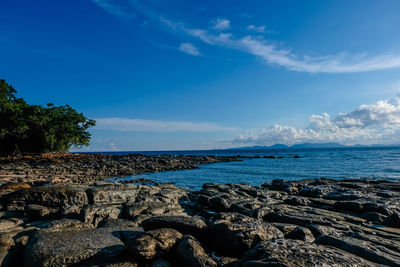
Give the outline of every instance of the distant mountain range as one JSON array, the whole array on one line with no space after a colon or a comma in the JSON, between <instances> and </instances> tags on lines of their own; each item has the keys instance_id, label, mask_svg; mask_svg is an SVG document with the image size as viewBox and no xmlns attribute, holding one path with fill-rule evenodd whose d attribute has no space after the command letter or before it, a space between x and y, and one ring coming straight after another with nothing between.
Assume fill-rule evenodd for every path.
<instances>
[{"instance_id":1,"label":"distant mountain range","mask_svg":"<svg viewBox=\"0 0 400 267\"><path fill-rule=\"evenodd\" d=\"M247 147L229 148L225 150L252 150L271 149L294 149L315 148L340 148L361 147L385 147L400 146L400 145L384 145L380 144L364 145L359 144L351 145L344 145L339 143L335 143L331 142L332 143L305 143L297 144L290 146L289 146L282 144L276 144L269 146L253 146Z\"/></svg>"}]
</instances>

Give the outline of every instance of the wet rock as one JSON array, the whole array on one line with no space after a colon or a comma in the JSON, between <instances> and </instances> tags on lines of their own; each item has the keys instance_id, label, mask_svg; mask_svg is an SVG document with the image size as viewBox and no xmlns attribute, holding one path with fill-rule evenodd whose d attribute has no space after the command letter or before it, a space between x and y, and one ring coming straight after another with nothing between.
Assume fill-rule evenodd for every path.
<instances>
[{"instance_id":1,"label":"wet rock","mask_svg":"<svg viewBox=\"0 0 400 267\"><path fill-rule=\"evenodd\" d=\"M118 237L118 232L103 228L99 229L82 231L69 231L45 233L34 237L28 243L25 256L25 266L54 266L108 262L120 258L124 250L124 245Z\"/></svg>"},{"instance_id":2,"label":"wet rock","mask_svg":"<svg viewBox=\"0 0 400 267\"><path fill-rule=\"evenodd\" d=\"M237 214L220 220L215 221L208 226L207 233L207 237L208 241L214 249L219 251L225 255L237 256L241 254L246 250L251 248L259 242L279 238L283 238L282 232L272 225L247 216Z\"/></svg>"},{"instance_id":3,"label":"wet rock","mask_svg":"<svg viewBox=\"0 0 400 267\"><path fill-rule=\"evenodd\" d=\"M185 235L180 241L176 250L177 255L180 260L184 266L197 266L195 267L217 266L217 264L211 257L207 255L200 243L193 237L189 235Z\"/></svg>"},{"instance_id":4,"label":"wet rock","mask_svg":"<svg viewBox=\"0 0 400 267\"><path fill-rule=\"evenodd\" d=\"M185 216L155 216L143 221L141 225L146 231L155 229L164 228L171 228L176 230L183 234L189 234L194 236L198 236L202 234L203 230L206 226L205 222L197 217Z\"/></svg>"}]
</instances>

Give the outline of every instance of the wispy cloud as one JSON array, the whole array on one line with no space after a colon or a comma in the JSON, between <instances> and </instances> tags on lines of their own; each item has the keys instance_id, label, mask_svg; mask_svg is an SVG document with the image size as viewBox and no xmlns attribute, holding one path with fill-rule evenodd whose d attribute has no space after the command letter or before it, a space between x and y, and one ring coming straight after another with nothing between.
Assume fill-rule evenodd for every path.
<instances>
[{"instance_id":1,"label":"wispy cloud","mask_svg":"<svg viewBox=\"0 0 400 267\"><path fill-rule=\"evenodd\" d=\"M310 118L310 123L308 127L303 129L289 126L273 125L272 127L255 132L250 132L231 138L225 139L223 142L240 145L269 145L277 143L293 144L307 142L338 142L348 144L362 143L365 144L379 143L388 144L400 143L400 92L396 96L389 100L382 100L372 104L360 106L348 113L342 113L332 118L326 113L319 115L312 115Z\"/></svg>"},{"instance_id":2,"label":"wispy cloud","mask_svg":"<svg viewBox=\"0 0 400 267\"><path fill-rule=\"evenodd\" d=\"M182 43L179 48L179 50L188 54L196 56L200 56L201 54L198 49L198 48L193 45L194 44L188 43Z\"/></svg>"},{"instance_id":3,"label":"wispy cloud","mask_svg":"<svg viewBox=\"0 0 400 267\"><path fill-rule=\"evenodd\" d=\"M116 117L111 118L100 118L96 119L97 124L94 129L101 130L133 131L160 132L186 131L195 132L203 132L226 131L232 131L236 128L225 127L214 123L208 122L199 122L177 121L148 120L140 119L122 118Z\"/></svg>"},{"instance_id":4,"label":"wispy cloud","mask_svg":"<svg viewBox=\"0 0 400 267\"><path fill-rule=\"evenodd\" d=\"M118 5L113 2L109 0L93 0L93 2L97 4L97 5L105 10L109 13L118 17L128 19L133 18L135 15L130 6L126 5Z\"/></svg>"},{"instance_id":5,"label":"wispy cloud","mask_svg":"<svg viewBox=\"0 0 400 267\"><path fill-rule=\"evenodd\" d=\"M400 67L400 55L392 54L371 55L363 54L352 55L345 52L340 52L336 54L320 56L314 56L304 55L293 52L291 48L286 48L260 36L249 35L241 36L235 36L233 32L215 33L209 30L192 27L187 26L183 23L165 19L163 15L156 12L147 6L143 6L143 3L139 1L129 1L130 5L129 8L112 4L107 0L94 0L96 4L105 9L110 13L125 19L133 15L128 10L136 8L136 12L142 12L142 15L158 23L160 22L175 31L183 32L190 36L195 37L210 45L223 47L244 52L257 57L267 64L271 65L280 66L293 71L316 73L349 73L375 71ZM221 18L218 18L213 21L213 29L222 30L226 30L230 29L230 20ZM250 25L248 28L257 31L266 30L261 26Z\"/></svg>"},{"instance_id":6,"label":"wispy cloud","mask_svg":"<svg viewBox=\"0 0 400 267\"><path fill-rule=\"evenodd\" d=\"M217 19L212 21L213 25L213 29L221 30L225 30L230 28L230 20L226 19L218 18Z\"/></svg>"},{"instance_id":7,"label":"wispy cloud","mask_svg":"<svg viewBox=\"0 0 400 267\"><path fill-rule=\"evenodd\" d=\"M264 25L260 26L250 25L246 28L249 30L250 30L262 33L266 31L265 30L266 26Z\"/></svg>"}]
</instances>

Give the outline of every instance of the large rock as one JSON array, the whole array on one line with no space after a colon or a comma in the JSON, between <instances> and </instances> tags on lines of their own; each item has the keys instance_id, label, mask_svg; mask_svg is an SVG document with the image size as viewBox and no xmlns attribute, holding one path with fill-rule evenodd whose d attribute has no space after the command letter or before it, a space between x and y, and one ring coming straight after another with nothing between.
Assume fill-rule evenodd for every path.
<instances>
[{"instance_id":1,"label":"large rock","mask_svg":"<svg viewBox=\"0 0 400 267\"><path fill-rule=\"evenodd\" d=\"M75 264L88 264L104 262L108 262L120 258L124 249L124 244L118 237L119 235L117 229L101 228L100 229L80 231L73 231L53 232L41 234L36 236L30 240L25 251L25 266L67 266Z\"/></svg>"},{"instance_id":2,"label":"large rock","mask_svg":"<svg viewBox=\"0 0 400 267\"><path fill-rule=\"evenodd\" d=\"M61 207L69 205L75 205L81 207L88 204L88 198L85 191L86 187L85 186L71 185L56 185L54 186L45 186L35 187L18 191L11 194L7 197L9 203L36 204L51 207Z\"/></svg>"},{"instance_id":3,"label":"large rock","mask_svg":"<svg viewBox=\"0 0 400 267\"><path fill-rule=\"evenodd\" d=\"M171 228L176 230L184 234L189 234L194 236L198 236L202 234L203 230L206 226L205 222L197 217L183 216L156 216L143 221L142 226L146 231L155 229L164 228Z\"/></svg>"},{"instance_id":4,"label":"large rock","mask_svg":"<svg viewBox=\"0 0 400 267\"><path fill-rule=\"evenodd\" d=\"M89 196L90 203L95 204L122 204L135 199L138 194L138 186L131 184L107 184L100 186L92 187L87 190L88 198Z\"/></svg>"},{"instance_id":5,"label":"large rock","mask_svg":"<svg viewBox=\"0 0 400 267\"><path fill-rule=\"evenodd\" d=\"M237 256L254 246L261 241L265 241L279 238L283 238L283 233L271 224L257 220L253 218L238 214L234 215L231 215L224 219L218 220L209 225L207 232L207 239L214 249L226 254L226 255Z\"/></svg>"},{"instance_id":6,"label":"large rock","mask_svg":"<svg viewBox=\"0 0 400 267\"><path fill-rule=\"evenodd\" d=\"M185 235L181 240L178 245L177 250L177 255L180 260L183 264L182 266L204 267L211 266L217 266L217 264L211 257L207 255L200 243L193 237L189 235Z\"/></svg>"},{"instance_id":7,"label":"large rock","mask_svg":"<svg viewBox=\"0 0 400 267\"><path fill-rule=\"evenodd\" d=\"M380 240L375 237L369 240L368 236L356 236L359 238L355 238L344 236L324 235L316 239L315 243L331 246L364 258L370 261L386 265L393 266L400 266L400 253L399 249L400 242L397 242L395 245L391 244L388 245L384 240Z\"/></svg>"},{"instance_id":8,"label":"large rock","mask_svg":"<svg viewBox=\"0 0 400 267\"><path fill-rule=\"evenodd\" d=\"M148 262L156 258L162 257L167 255L170 251L181 238L182 234L177 231L173 229L167 228L162 228L160 229L152 230L142 234L133 237L127 241L127 245L129 249L130 254L132 254L132 258L137 260L141 262Z\"/></svg>"},{"instance_id":9,"label":"large rock","mask_svg":"<svg viewBox=\"0 0 400 267\"><path fill-rule=\"evenodd\" d=\"M375 266L375 264L341 250L332 248L303 242L299 240L283 239L271 240L273 241L262 242L253 249L246 252L244 255L242 260L243 266L286 266L290 267L299 266L311 267L316 266L345 266L349 267L358 266Z\"/></svg>"}]
</instances>

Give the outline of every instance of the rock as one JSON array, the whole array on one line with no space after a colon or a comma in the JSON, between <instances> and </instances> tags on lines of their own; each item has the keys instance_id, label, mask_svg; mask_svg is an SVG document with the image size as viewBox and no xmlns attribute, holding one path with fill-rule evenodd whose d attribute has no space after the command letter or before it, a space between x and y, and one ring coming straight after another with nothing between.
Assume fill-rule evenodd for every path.
<instances>
[{"instance_id":1,"label":"rock","mask_svg":"<svg viewBox=\"0 0 400 267\"><path fill-rule=\"evenodd\" d=\"M377 212L366 212L362 214L361 217L366 220L369 221L376 223L383 223L385 220L386 218L387 217Z\"/></svg>"},{"instance_id":2,"label":"rock","mask_svg":"<svg viewBox=\"0 0 400 267\"><path fill-rule=\"evenodd\" d=\"M103 221L99 226L99 227L108 228L127 228L131 227L134 228L138 228L137 224L129 220L125 219L110 219Z\"/></svg>"},{"instance_id":3,"label":"rock","mask_svg":"<svg viewBox=\"0 0 400 267\"><path fill-rule=\"evenodd\" d=\"M314 242L315 239L312 233L308 228L302 227L297 227L297 228L291 231L285 235L285 238L292 239L302 240L302 241L311 243Z\"/></svg>"},{"instance_id":4,"label":"rock","mask_svg":"<svg viewBox=\"0 0 400 267\"><path fill-rule=\"evenodd\" d=\"M15 221L9 220L0 220L0 232L2 232L8 229L10 229L16 227L18 225Z\"/></svg>"},{"instance_id":5,"label":"rock","mask_svg":"<svg viewBox=\"0 0 400 267\"><path fill-rule=\"evenodd\" d=\"M41 230L40 228L40 233L53 232L74 231L76 231L89 230L94 228L93 224L89 223L85 223L75 219L69 219L63 218L65 219L61 219L47 222Z\"/></svg>"},{"instance_id":6,"label":"rock","mask_svg":"<svg viewBox=\"0 0 400 267\"><path fill-rule=\"evenodd\" d=\"M98 204L94 205L89 205L85 207L82 211L82 218L85 223L92 223L96 228L99 223L111 219L116 219L120 216L121 212L121 208L119 207Z\"/></svg>"},{"instance_id":7,"label":"rock","mask_svg":"<svg viewBox=\"0 0 400 267\"><path fill-rule=\"evenodd\" d=\"M159 229L153 230L147 232L140 235L135 236L127 241L127 245L131 254L133 255L132 259L136 259L141 262L147 262L152 260L157 257L166 256L175 245L181 238L182 234L177 231L173 229L167 228L163 228Z\"/></svg>"},{"instance_id":8,"label":"rock","mask_svg":"<svg viewBox=\"0 0 400 267\"><path fill-rule=\"evenodd\" d=\"M183 234L190 234L194 236L198 236L202 234L203 230L206 226L205 222L197 217L183 216L156 216L143 221L141 225L146 231L155 229L164 228L171 228L176 230Z\"/></svg>"},{"instance_id":9,"label":"rock","mask_svg":"<svg viewBox=\"0 0 400 267\"><path fill-rule=\"evenodd\" d=\"M270 241L262 242L252 249L246 252L242 258L243 266L311 266L346 266L350 267L355 266L375 266L374 264L346 252L339 250L314 244L306 243L300 240L282 239L278 239Z\"/></svg>"},{"instance_id":10,"label":"rock","mask_svg":"<svg viewBox=\"0 0 400 267\"><path fill-rule=\"evenodd\" d=\"M400 266L400 253L390 250L379 244L375 244L375 242L371 242L364 240L342 236L339 237L331 235L324 235L316 239L316 243L320 244L334 247L358 256L370 261L375 262L381 264L392 266Z\"/></svg>"},{"instance_id":11,"label":"rock","mask_svg":"<svg viewBox=\"0 0 400 267\"><path fill-rule=\"evenodd\" d=\"M35 204L30 204L25 207L25 212L27 216L37 220L42 219L46 219L55 215L58 211L58 209L49 208L41 205Z\"/></svg>"},{"instance_id":12,"label":"rock","mask_svg":"<svg viewBox=\"0 0 400 267\"><path fill-rule=\"evenodd\" d=\"M132 261L127 261L125 262L109 263L105 263L99 265L102 267L138 267L138 264L136 262Z\"/></svg>"},{"instance_id":13,"label":"rock","mask_svg":"<svg viewBox=\"0 0 400 267\"><path fill-rule=\"evenodd\" d=\"M107 185L92 187L87 190L88 198L89 196L90 203L95 204L122 204L135 199L138 193L138 186L131 184L105 184Z\"/></svg>"},{"instance_id":14,"label":"rock","mask_svg":"<svg viewBox=\"0 0 400 267\"><path fill-rule=\"evenodd\" d=\"M193 237L189 235L185 235L181 240L178 245L176 252L178 257L183 264L183 266L192 266L196 267L217 266L217 264L212 258L207 255L199 242Z\"/></svg>"},{"instance_id":15,"label":"rock","mask_svg":"<svg viewBox=\"0 0 400 267\"><path fill-rule=\"evenodd\" d=\"M244 251L249 249L259 242L279 238L283 238L282 232L272 225L247 216L236 214L238 215L233 215L229 218L218 220L210 224L207 230L207 240L215 250L219 251L225 255L236 256L241 255Z\"/></svg>"},{"instance_id":16,"label":"rock","mask_svg":"<svg viewBox=\"0 0 400 267\"><path fill-rule=\"evenodd\" d=\"M56 208L61 207L68 205L72 205L83 206L88 204L88 198L85 192L86 187L82 186L72 185L64 185L60 186L56 185L57 186L44 186L34 187L27 189L17 191L8 195L7 198L10 203L20 202L28 204L38 204L43 206Z\"/></svg>"},{"instance_id":17,"label":"rock","mask_svg":"<svg viewBox=\"0 0 400 267\"><path fill-rule=\"evenodd\" d=\"M41 234L36 236L29 241L26 249L25 258L25 266L55 266L79 264L87 264L107 262L120 258L124 250L124 243L117 237L119 233L105 228L100 229L80 231L73 231L53 232Z\"/></svg>"},{"instance_id":18,"label":"rock","mask_svg":"<svg viewBox=\"0 0 400 267\"><path fill-rule=\"evenodd\" d=\"M392 214L387 217L383 222L384 225L390 226L398 228L400 228L400 217L398 213L394 213L396 214Z\"/></svg>"},{"instance_id":19,"label":"rock","mask_svg":"<svg viewBox=\"0 0 400 267\"><path fill-rule=\"evenodd\" d=\"M144 217L139 215L151 215L147 217L149 218L157 215L162 215L166 213L171 214L178 214L183 213L182 207L178 204L166 203L158 201L147 201L145 202L128 203L125 207L123 211L124 217L139 222L141 217Z\"/></svg>"}]
</instances>

